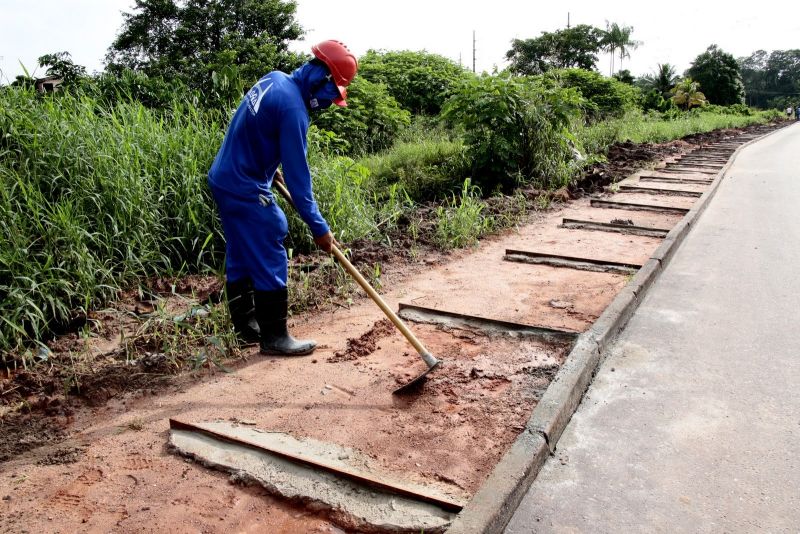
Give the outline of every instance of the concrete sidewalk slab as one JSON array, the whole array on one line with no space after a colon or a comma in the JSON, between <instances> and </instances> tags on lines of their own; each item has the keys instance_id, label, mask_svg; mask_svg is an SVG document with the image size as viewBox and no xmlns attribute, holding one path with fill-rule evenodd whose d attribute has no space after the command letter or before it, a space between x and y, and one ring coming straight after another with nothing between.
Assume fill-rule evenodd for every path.
<instances>
[{"instance_id":1,"label":"concrete sidewalk slab","mask_svg":"<svg viewBox=\"0 0 800 534\"><path fill-rule=\"evenodd\" d=\"M617 341L611 345L608 356L549 459L507 527L506 532L796 532L800 521L800 282L797 269L800 264L800 178L795 157L800 151L800 126L794 125L743 149L714 198L646 296Z\"/></svg>"}]
</instances>

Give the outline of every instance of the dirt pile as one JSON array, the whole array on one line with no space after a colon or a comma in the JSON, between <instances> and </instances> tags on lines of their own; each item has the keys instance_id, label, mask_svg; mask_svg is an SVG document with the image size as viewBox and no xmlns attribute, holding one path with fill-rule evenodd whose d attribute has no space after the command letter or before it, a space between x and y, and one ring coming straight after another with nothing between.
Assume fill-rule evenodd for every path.
<instances>
[{"instance_id":1,"label":"dirt pile","mask_svg":"<svg viewBox=\"0 0 800 534\"><path fill-rule=\"evenodd\" d=\"M379 348L378 343L381 339L394 334L395 327L389 319L383 319L375 322L372 328L358 338L349 338L347 341L347 346L345 350L336 352L326 360L330 363L336 363L346 361L352 361L370 355Z\"/></svg>"}]
</instances>

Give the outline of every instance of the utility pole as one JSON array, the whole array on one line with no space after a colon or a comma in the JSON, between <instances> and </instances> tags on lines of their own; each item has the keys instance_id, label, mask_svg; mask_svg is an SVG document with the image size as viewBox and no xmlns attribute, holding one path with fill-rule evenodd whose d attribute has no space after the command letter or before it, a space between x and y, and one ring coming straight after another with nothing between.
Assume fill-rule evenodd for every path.
<instances>
[{"instance_id":1,"label":"utility pole","mask_svg":"<svg viewBox=\"0 0 800 534\"><path fill-rule=\"evenodd\" d=\"M567 29L570 29L570 12L568 12L567 21Z\"/></svg>"},{"instance_id":2,"label":"utility pole","mask_svg":"<svg viewBox=\"0 0 800 534\"><path fill-rule=\"evenodd\" d=\"M473 67L473 73L476 73L476 33L474 29L473 31L473 64L472 69Z\"/></svg>"}]
</instances>

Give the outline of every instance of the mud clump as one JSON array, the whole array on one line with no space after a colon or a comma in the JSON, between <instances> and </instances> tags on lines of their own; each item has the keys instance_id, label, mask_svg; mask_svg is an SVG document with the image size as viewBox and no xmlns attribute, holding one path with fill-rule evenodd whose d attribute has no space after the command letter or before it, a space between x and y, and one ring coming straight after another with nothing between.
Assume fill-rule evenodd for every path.
<instances>
[{"instance_id":1,"label":"mud clump","mask_svg":"<svg viewBox=\"0 0 800 534\"><path fill-rule=\"evenodd\" d=\"M47 455L36 463L39 465L61 465L77 463L84 453L84 450L78 447L66 447L64 448L60 448Z\"/></svg>"},{"instance_id":2,"label":"mud clump","mask_svg":"<svg viewBox=\"0 0 800 534\"><path fill-rule=\"evenodd\" d=\"M611 224L623 225L628 226L634 226L634 224L633 220L629 219L613 219L612 221L611 219Z\"/></svg>"},{"instance_id":3,"label":"mud clump","mask_svg":"<svg viewBox=\"0 0 800 534\"><path fill-rule=\"evenodd\" d=\"M390 320L383 319L375 322L369 330L358 338L351 338L347 340L347 348L343 351L338 351L326 360L330 363L336 363L346 361L352 361L372 354L378 347L377 343L381 339L391 335L394 331L394 326Z\"/></svg>"}]
</instances>

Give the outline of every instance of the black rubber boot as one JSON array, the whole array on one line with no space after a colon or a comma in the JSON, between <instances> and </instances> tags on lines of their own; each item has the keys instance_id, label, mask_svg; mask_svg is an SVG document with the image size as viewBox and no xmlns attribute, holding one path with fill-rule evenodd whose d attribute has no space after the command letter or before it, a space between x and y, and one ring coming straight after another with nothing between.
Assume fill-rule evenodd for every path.
<instances>
[{"instance_id":1,"label":"black rubber boot","mask_svg":"<svg viewBox=\"0 0 800 534\"><path fill-rule=\"evenodd\" d=\"M254 293L252 282L248 279L244 279L233 282L226 282L226 291L229 309L234 329L241 341L245 343L258 343L260 340L260 330L256 318L254 299Z\"/></svg>"},{"instance_id":2,"label":"black rubber boot","mask_svg":"<svg viewBox=\"0 0 800 534\"><path fill-rule=\"evenodd\" d=\"M270 291L255 291L256 317L261 331L260 352L266 355L276 355L293 356L306 355L312 353L316 347L316 342L312 340L298 340L289 335L287 327L288 305L288 293L286 289Z\"/></svg>"}]
</instances>

